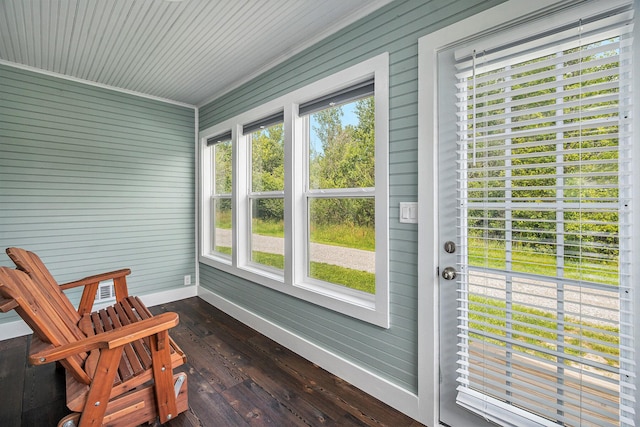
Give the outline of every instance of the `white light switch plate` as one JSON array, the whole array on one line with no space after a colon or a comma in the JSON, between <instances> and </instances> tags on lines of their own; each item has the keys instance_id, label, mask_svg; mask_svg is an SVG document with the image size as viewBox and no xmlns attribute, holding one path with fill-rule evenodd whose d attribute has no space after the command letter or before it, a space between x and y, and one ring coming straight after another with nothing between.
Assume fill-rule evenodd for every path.
<instances>
[{"instance_id":1,"label":"white light switch plate","mask_svg":"<svg viewBox=\"0 0 640 427\"><path fill-rule=\"evenodd\" d=\"M399 221L402 223L418 223L418 206L417 202L399 202Z\"/></svg>"}]
</instances>

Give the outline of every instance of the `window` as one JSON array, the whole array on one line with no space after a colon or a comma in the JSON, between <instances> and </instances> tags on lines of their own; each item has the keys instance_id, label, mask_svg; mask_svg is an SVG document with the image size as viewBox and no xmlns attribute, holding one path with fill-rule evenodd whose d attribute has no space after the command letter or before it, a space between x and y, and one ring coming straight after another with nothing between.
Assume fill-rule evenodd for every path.
<instances>
[{"instance_id":1,"label":"window","mask_svg":"<svg viewBox=\"0 0 640 427\"><path fill-rule=\"evenodd\" d=\"M224 133L207 139L207 144L210 148L213 171L211 175L212 183L211 200L211 214L213 230L212 237L213 244L211 248L212 252L225 258L230 258L232 251L231 241L232 205L232 155L231 132Z\"/></svg>"},{"instance_id":2,"label":"window","mask_svg":"<svg viewBox=\"0 0 640 427\"><path fill-rule=\"evenodd\" d=\"M306 262L308 278L375 294L375 123L374 82L365 82L328 97L305 104L300 107L301 114L305 114L307 132L307 187L306 192L308 255Z\"/></svg>"},{"instance_id":3,"label":"window","mask_svg":"<svg viewBox=\"0 0 640 427\"><path fill-rule=\"evenodd\" d=\"M284 267L284 134L282 113L249 125L245 125L243 131L248 137L247 142L250 148L251 175L249 197L250 231L249 260L253 263L272 269L282 271Z\"/></svg>"},{"instance_id":4,"label":"window","mask_svg":"<svg viewBox=\"0 0 640 427\"><path fill-rule=\"evenodd\" d=\"M215 183L202 182L202 198L213 202L201 205L202 237L201 261L246 279L340 312L385 327L389 327L388 298L388 176L388 54L383 54L290 93L202 132L202 176L215 176ZM230 128L236 130L230 141L205 143ZM217 187L217 180L226 178L231 170L231 186ZM231 152L231 165L224 156ZM212 224L215 233L208 230L206 224ZM222 236L232 236L225 245Z\"/></svg>"}]
</instances>

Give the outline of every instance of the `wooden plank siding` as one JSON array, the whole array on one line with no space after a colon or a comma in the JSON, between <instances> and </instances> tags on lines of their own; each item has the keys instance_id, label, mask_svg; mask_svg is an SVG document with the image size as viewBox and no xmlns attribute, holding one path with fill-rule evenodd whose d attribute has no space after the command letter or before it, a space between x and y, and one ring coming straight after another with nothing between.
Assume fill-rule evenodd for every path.
<instances>
[{"instance_id":1,"label":"wooden plank siding","mask_svg":"<svg viewBox=\"0 0 640 427\"><path fill-rule=\"evenodd\" d=\"M0 65L0 249L0 265L13 265L3 251L8 246L24 247L39 254L59 282L77 279L87 275L122 268L133 269L128 281L131 294L144 295L183 286L183 275L190 274L195 279L195 196L194 109L149 99L8 66ZM0 323L18 319L12 314L0 317ZM76 292L69 295L76 302L80 295Z\"/></svg>"},{"instance_id":2,"label":"wooden plank siding","mask_svg":"<svg viewBox=\"0 0 640 427\"><path fill-rule=\"evenodd\" d=\"M253 284L205 265L200 265L200 286L244 308L412 392L417 392L417 339L418 335L417 312L417 226L413 224L399 224L398 202L417 201L418 185L417 140L418 38L494 5L501 1L452 1L446 0L394 2L320 42L244 85L199 108L199 121L201 130L381 53L390 52L390 120L389 127L390 211L390 294L391 328L386 330Z\"/></svg>"}]
</instances>

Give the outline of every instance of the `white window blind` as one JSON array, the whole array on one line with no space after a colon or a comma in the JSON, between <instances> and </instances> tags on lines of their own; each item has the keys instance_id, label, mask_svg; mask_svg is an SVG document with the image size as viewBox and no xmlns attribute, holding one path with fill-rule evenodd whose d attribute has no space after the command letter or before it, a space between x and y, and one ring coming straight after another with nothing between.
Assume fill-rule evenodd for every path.
<instances>
[{"instance_id":1,"label":"white window blind","mask_svg":"<svg viewBox=\"0 0 640 427\"><path fill-rule=\"evenodd\" d=\"M477 48L470 55L460 54L457 62L459 242L462 248L459 259L458 306L459 353L458 403L498 423L519 425L583 425L612 426L634 425L632 404L635 393L634 345L632 335L629 236L631 182L630 133L631 90L630 86L631 6L567 22L554 31L528 36L521 44L510 42L503 47Z\"/></svg>"}]
</instances>

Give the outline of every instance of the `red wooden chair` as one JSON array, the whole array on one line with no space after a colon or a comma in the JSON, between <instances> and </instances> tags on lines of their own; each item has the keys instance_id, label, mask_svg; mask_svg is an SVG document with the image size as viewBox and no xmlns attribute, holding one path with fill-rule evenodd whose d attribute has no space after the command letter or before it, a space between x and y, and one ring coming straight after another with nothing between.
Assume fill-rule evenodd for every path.
<instances>
[{"instance_id":1,"label":"red wooden chair","mask_svg":"<svg viewBox=\"0 0 640 427\"><path fill-rule=\"evenodd\" d=\"M187 361L184 354L168 335L168 330L178 324L178 314L168 312L154 317L138 298L128 296L125 278L130 270L120 270L113 273L94 276L59 286L37 255L19 248L10 248L6 251L19 268L0 267L0 311L5 312L14 309L34 332L29 359L30 363L37 365L58 361L65 368L67 405L74 413L60 421L59 425L64 427L96 425L129 426L158 421L163 424L188 408L186 373L173 374L173 370ZM99 281L114 278L117 304L95 312L90 312ZM78 286L86 286L77 311L62 291Z\"/></svg>"}]
</instances>

